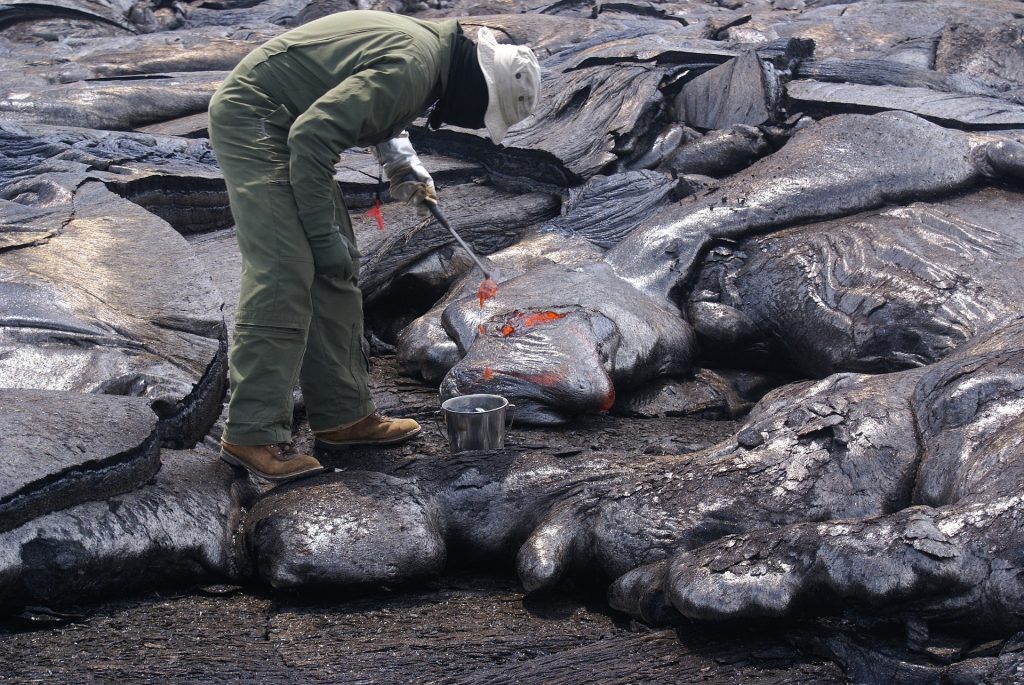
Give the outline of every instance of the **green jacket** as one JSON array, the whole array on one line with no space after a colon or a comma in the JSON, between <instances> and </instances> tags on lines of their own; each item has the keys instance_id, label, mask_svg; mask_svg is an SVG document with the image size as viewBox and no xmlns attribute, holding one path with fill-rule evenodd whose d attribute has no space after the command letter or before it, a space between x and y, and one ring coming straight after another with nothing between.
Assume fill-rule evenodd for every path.
<instances>
[{"instance_id":1,"label":"green jacket","mask_svg":"<svg viewBox=\"0 0 1024 685\"><path fill-rule=\"evenodd\" d=\"M285 106L293 118L287 140L290 156L289 179L306 235L315 236L335 230L332 191L334 167L341 152L351 147L378 144L397 135L441 96L446 87L456 36L461 30L455 20L433 23L391 13L368 11L345 11L322 18L282 34L253 51L234 70L228 80L259 89L274 103Z\"/></svg>"}]
</instances>

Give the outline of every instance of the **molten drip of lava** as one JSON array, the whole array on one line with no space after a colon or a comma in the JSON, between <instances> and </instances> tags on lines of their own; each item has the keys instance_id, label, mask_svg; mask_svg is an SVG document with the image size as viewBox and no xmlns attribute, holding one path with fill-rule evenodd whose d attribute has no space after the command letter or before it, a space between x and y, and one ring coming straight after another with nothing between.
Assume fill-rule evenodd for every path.
<instances>
[{"instance_id":1,"label":"molten drip of lava","mask_svg":"<svg viewBox=\"0 0 1024 685\"><path fill-rule=\"evenodd\" d=\"M490 381L493 377L493 373L492 368L488 366L483 369L482 377L484 381Z\"/></svg>"},{"instance_id":2,"label":"molten drip of lava","mask_svg":"<svg viewBox=\"0 0 1024 685\"><path fill-rule=\"evenodd\" d=\"M383 216L381 210L382 203L379 197L378 197L375 202L374 206L365 213L377 222L378 230L383 231L385 229Z\"/></svg>"},{"instance_id":3,"label":"molten drip of lava","mask_svg":"<svg viewBox=\"0 0 1024 685\"><path fill-rule=\"evenodd\" d=\"M489 277L482 281L478 289L477 295L481 309L486 301L496 296L498 290L497 283Z\"/></svg>"}]
</instances>

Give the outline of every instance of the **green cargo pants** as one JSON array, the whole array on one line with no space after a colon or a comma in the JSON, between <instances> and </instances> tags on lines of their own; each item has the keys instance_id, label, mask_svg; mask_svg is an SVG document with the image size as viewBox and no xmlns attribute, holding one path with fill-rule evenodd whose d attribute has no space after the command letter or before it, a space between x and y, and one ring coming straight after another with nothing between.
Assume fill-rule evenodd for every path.
<instances>
[{"instance_id":1,"label":"green cargo pants","mask_svg":"<svg viewBox=\"0 0 1024 685\"><path fill-rule=\"evenodd\" d=\"M359 419L375 410L367 385L368 362L362 348L363 322L362 297L355 278L315 276L311 250L302 227L289 182L288 130L295 116L258 92L229 80L211 101L209 131L212 144L225 179L242 259L241 289L229 358L230 398L223 439L235 444L252 445L291 441L292 391L297 381L301 384L311 430L324 430ZM356 241L340 190L334 185L337 224L353 246ZM353 255L354 271L358 273L358 253Z\"/></svg>"}]
</instances>

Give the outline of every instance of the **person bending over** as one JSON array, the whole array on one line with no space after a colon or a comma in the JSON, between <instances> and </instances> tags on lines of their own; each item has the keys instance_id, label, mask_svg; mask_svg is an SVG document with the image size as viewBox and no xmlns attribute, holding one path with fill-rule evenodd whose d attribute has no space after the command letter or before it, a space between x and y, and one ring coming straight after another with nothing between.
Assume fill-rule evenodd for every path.
<instances>
[{"instance_id":1,"label":"person bending over","mask_svg":"<svg viewBox=\"0 0 1024 685\"><path fill-rule=\"evenodd\" d=\"M212 98L209 109L209 137L225 179L243 262L239 300L229 359L231 393L221 447L221 458L269 480L286 480L322 471L319 460L291 448L292 389L298 381L304 396L309 424L318 443L329 448L360 444L385 445L401 443L421 431L415 420L388 418L377 413L368 388L368 362L363 351L362 296L357 284L359 255L345 202L333 177L340 152L354 146L373 146L395 198L420 205L437 201L434 183L415 153L404 128L433 105L428 122L433 129L445 123L468 128L485 128L494 143L499 143L510 126L528 117L539 97L540 68L530 47L498 44L490 30L480 28L477 44L467 38L455 19L434 23L383 12L347 11L325 17L288 31L254 50L238 64Z\"/></svg>"}]
</instances>

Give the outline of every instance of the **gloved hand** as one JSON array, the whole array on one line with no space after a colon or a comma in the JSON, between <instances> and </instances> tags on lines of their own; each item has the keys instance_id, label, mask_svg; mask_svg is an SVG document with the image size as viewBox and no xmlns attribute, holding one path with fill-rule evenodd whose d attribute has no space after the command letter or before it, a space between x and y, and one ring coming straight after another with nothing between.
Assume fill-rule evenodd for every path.
<instances>
[{"instance_id":1,"label":"gloved hand","mask_svg":"<svg viewBox=\"0 0 1024 685\"><path fill-rule=\"evenodd\" d=\"M375 152L382 165L390 186L389 190L392 198L416 205L421 214L427 214L426 202L437 203L436 190L431 176L423 166L411 144L407 132L403 131L399 136L375 147Z\"/></svg>"},{"instance_id":2,"label":"gloved hand","mask_svg":"<svg viewBox=\"0 0 1024 685\"><path fill-rule=\"evenodd\" d=\"M311 247L314 263L314 270L316 275L336 276L345 279L351 278L354 274L353 262L349 246L349 242L339 231L335 230L331 233L307 237Z\"/></svg>"},{"instance_id":3,"label":"gloved hand","mask_svg":"<svg viewBox=\"0 0 1024 685\"><path fill-rule=\"evenodd\" d=\"M417 206L424 214L427 210L422 206L424 202L438 203L435 187L432 179L428 172L418 163L404 169L396 170L395 175L389 175L390 189L391 196L397 199Z\"/></svg>"}]
</instances>

